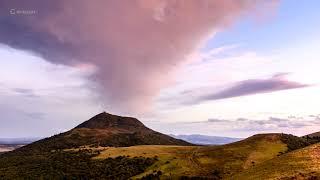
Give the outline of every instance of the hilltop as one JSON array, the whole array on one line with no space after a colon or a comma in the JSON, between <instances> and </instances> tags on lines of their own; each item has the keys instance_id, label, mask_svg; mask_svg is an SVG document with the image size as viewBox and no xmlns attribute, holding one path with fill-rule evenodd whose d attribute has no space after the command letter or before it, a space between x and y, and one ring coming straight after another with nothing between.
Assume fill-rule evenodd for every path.
<instances>
[{"instance_id":1,"label":"hilltop","mask_svg":"<svg viewBox=\"0 0 320 180\"><path fill-rule=\"evenodd\" d=\"M141 122L135 118L118 116L103 112L82 123L69 131L47 138L38 141L24 147L19 150L30 149L40 151L48 151L52 150L61 149L76 148L82 146L87 146L96 147L101 146L106 147L110 146L117 147L121 147L139 145L192 145L192 144L182 140L174 138L164 134L154 131L146 126Z\"/></svg>"},{"instance_id":2,"label":"hilltop","mask_svg":"<svg viewBox=\"0 0 320 180\"><path fill-rule=\"evenodd\" d=\"M305 139L307 140L307 141L313 144L316 143L320 142L320 132L316 132L309 134L301 137Z\"/></svg>"}]
</instances>

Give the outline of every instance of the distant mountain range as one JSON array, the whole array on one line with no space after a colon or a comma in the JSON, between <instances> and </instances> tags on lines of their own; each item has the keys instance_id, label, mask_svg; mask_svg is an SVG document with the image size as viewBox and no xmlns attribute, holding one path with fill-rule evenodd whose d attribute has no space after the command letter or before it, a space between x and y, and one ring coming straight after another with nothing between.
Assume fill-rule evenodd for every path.
<instances>
[{"instance_id":1,"label":"distant mountain range","mask_svg":"<svg viewBox=\"0 0 320 180\"><path fill-rule=\"evenodd\" d=\"M242 140L242 138L220 137L222 136L210 136L197 134L194 134L190 135L169 135L175 138L184 140L191 143L199 145L218 145L227 144Z\"/></svg>"}]
</instances>

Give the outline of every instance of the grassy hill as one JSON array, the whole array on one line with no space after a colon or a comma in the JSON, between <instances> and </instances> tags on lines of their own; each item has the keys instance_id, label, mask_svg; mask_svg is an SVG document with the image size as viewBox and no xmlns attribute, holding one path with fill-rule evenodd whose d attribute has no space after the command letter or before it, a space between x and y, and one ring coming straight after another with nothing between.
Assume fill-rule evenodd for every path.
<instances>
[{"instance_id":1,"label":"grassy hill","mask_svg":"<svg viewBox=\"0 0 320 180\"><path fill-rule=\"evenodd\" d=\"M93 147L88 145L80 147L54 150L41 152L28 150L16 150L0 156L0 161L5 163L0 164L0 177L8 177L12 178L19 177L33 178L46 177L92 178L96 176L102 179L114 178L123 179L130 177L133 179L142 179L148 177L161 177L162 179L173 178L198 178L229 179L250 177L252 172L253 179L255 178L254 174L263 173L263 168L259 169L275 159L282 158L308 145L305 139L290 135L284 134L259 134L238 142L219 146L188 146L166 145L141 145L126 147ZM271 170L278 167L271 165L266 165ZM306 164L313 161L306 160ZM255 172L250 170L258 168ZM281 160L284 163L288 160Z\"/></svg>"},{"instance_id":2,"label":"grassy hill","mask_svg":"<svg viewBox=\"0 0 320 180\"><path fill-rule=\"evenodd\" d=\"M291 135L281 134L259 134L235 143L221 146L153 146L155 145L142 146L122 147L116 148L112 147L108 148L98 148L102 152L93 159L98 159L113 158L118 156L139 157L143 157L148 158L157 157L158 160L151 166L147 168L145 172L133 177L135 178L139 178L161 171L161 178L176 178L184 176L189 177L207 177L219 179L222 178L229 178L240 172L249 169L294 149L300 148L307 145L303 139Z\"/></svg>"},{"instance_id":3,"label":"grassy hill","mask_svg":"<svg viewBox=\"0 0 320 180\"><path fill-rule=\"evenodd\" d=\"M167 145L141 145L126 147L108 147L85 145L85 146L51 150L49 151L39 151L38 147L48 145L39 141L36 143L2 155L0 155L0 161L5 163L0 165L0 177L8 177L12 178L17 177L36 178L41 177L64 177L91 178L97 176L101 179L108 179L108 177L119 177L119 179L125 179L131 176L134 180L148 177L175 178L189 177L198 178L228 179L270 161L275 158L284 156L288 152L305 147L309 144L305 139L290 135L282 134L259 134L238 142L219 146L189 146ZM126 173L122 171L128 171L131 173ZM91 169L96 169L93 173Z\"/></svg>"},{"instance_id":4,"label":"grassy hill","mask_svg":"<svg viewBox=\"0 0 320 180\"><path fill-rule=\"evenodd\" d=\"M243 179L247 180L252 179L282 179L284 180L289 179L309 179L315 180L320 179L320 144L315 144L304 148L296 150L273 159L265 162L259 165L249 169L241 173L234 177L236 179Z\"/></svg>"},{"instance_id":5,"label":"grassy hill","mask_svg":"<svg viewBox=\"0 0 320 180\"><path fill-rule=\"evenodd\" d=\"M288 177L292 179L308 176L312 178L319 175L319 144L311 146L310 137L300 137L284 134L259 134L234 143L216 146L195 146L186 142L154 131L144 126L141 122L134 118L117 116L106 113L101 113L67 132L41 140L7 153L0 154L0 179L98 179L148 179L153 178L170 179L206 178L215 179L263 179Z\"/></svg>"},{"instance_id":6,"label":"grassy hill","mask_svg":"<svg viewBox=\"0 0 320 180\"><path fill-rule=\"evenodd\" d=\"M97 115L74 128L69 131L40 140L21 148L16 151L23 151L35 153L60 149L76 148L82 146L89 146L94 147L103 146L122 147L138 145L192 145L192 144L152 130L145 126L138 120L134 118L114 115L103 112Z\"/></svg>"},{"instance_id":7,"label":"grassy hill","mask_svg":"<svg viewBox=\"0 0 320 180\"><path fill-rule=\"evenodd\" d=\"M145 157L136 157L130 158L119 155L113 158L99 159L93 159L93 157L98 155L101 151L92 149L73 151L67 151L71 148L77 148L82 146L95 147L101 146L104 147L123 147L127 146L151 144L176 145L193 145L186 142L160 133L152 130L143 125L139 120L129 117L123 117L110 114L104 112L99 114L69 131L40 140L7 153L0 154L0 179L61 179L65 178L70 179L90 179L94 178L103 179L126 179L140 173L144 172L145 168L154 163L158 159Z\"/></svg>"}]
</instances>

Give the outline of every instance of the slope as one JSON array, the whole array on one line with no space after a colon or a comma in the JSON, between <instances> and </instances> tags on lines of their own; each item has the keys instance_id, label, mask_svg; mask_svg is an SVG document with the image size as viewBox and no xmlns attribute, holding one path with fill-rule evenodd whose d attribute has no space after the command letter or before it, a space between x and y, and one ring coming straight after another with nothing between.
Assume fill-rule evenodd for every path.
<instances>
[{"instance_id":1,"label":"slope","mask_svg":"<svg viewBox=\"0 0 320 180\"><path fill-rule=\"evenodd\" d=\"M315 132L304 136L301 136L309 142L313 144L315 143L319 143L320 141L320 132Z\"/></svg>"},{"instance_id":2,"label":"slope","mask_svg":"<svg viewBox=\"0 0 320 180\"><path fill-rule=\"evenodd\" d=\"M315 144L304 148L296 150L273 159L265 162L255 167L241 173L234 177L234 179L243 179L248 180L253 179L251 180L258 179L284 179L282 180L289 179L309 179L315 180L320 179L320 144Z\"/></svg>"},{"instance_id":3,"label":"slope","mask_svg":"<svg viewBox=\"0 0 320 180\"><path fill-rule=\"evenodd\" d=\"M143 173L134 178L139 178L152 174L155 172L161 171L161 178L176 178L184 176L197 178L201 177L220 178L229 178L236 174L274 158L289 151L309 145L302 139L291 135L281 134L259 134L238 142L226 145L218 146L139 146L115 148L106 148L101 151L100 155L94 158L103 159L111 157L115 157L120 155L134 157L157 157L158 161Z\"/></svg>"},{"instance_id":4,"label":"slope","mask_svg":"<svg viewBox=\"0 0 320 180\"><path fill-rule=\"evenodd\" d=\"M134 118L129 117L125 117L109 114L105 112L99 114L79 125L69 131L47 138L43 139L21 148L16 151L28 151L33 152L37 151L40 152L53 150L62 149L74 148L82 146L89 146L93 147L102 146L106 147L107 146L121 147L139 145L192 145L192 144L179 139L176 139L167 135L162 134L146 127L138 120Z\"/></svg>"}]
</instances>

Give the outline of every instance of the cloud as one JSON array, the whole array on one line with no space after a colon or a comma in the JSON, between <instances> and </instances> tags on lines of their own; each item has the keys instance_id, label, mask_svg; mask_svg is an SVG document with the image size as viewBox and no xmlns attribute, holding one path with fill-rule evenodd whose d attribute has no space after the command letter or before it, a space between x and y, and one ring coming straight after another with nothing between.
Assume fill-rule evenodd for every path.
<instances>
[{"instance_id":1,"label":"cloud","mask_svg":"<svg viewBox=\"0 0 320 180\"><path fill-rule=\"evenodd\" d=\"M195 124L193 123L200 124L213 124L218 127L223 127L226 129L231 129L234 131L266 131L264 130L273 131L277 131L285 129L290 129L294 128L294 129L307 127L308 126L320 126L320 122L318 121L317 116L314 116L314 118L306 118L302 117L298 118L292 116L286 118L270 117L267 119L256 120L256 119L239 118L234 120L220 119L212 118L214 119L209 119L205 121L201 121L189 122L187 123Z\"/></svg>"},{"instance_id":2,"label":"cloud","mask_svg":"<svg viewBox=\"0 0 320 180\"><path fill-rule=\"evenodd\" d=\"M185 87L182 90L174 92L174 94L165 94L158 100L161 104L163 109L169 109L176 108L182 106L186 106L200 104L205 102L244 96L248 96L258 94L268 93L286 90L310 87L314 84L306 84L298 82L288 80L287 77L290 73L277 73L269 78L261 79L250 79L234 82L230 82L226 84L217 85L210 82L206 82L203 86L199 86Z\"/></svg>"},{"instance_id":3,"label":"cloud","mask_svg":"<svg viewBox=\"0 0 320 180\"><path fill-rule=\"evenodd\" d=\"M154 0L133 0L123 1L111 0L107 1L103 0L88 1L84 0L71 1L57 0L48 2L33 0L26 2L7 0L1 0L0 5L0 43L8 45L14 48L30 51L54 63L82 67L96 67L97 71L90 79L99 83L99 93L105 98L105 102L112 108L132 110L140 110L150 106L149 102L157 95L162 88L167 86L170 81L175 70L182 64L188 60L188 55L197 50L211 34L224 28L248 12L255 11L277 1L234 0L214 1L216 0L190 1ZM10 14L11 9L33 11L33 14Z\"/></svg>"},{"instance_id":4,"label":"cloud","mask_svg":"<svg viewBox=\"0 0 320 180\"><path fill-rule=\"evenodd\" d=\"M210 94L207 94L195 100L194 102L197 103L210 100L216 100L236 97L256 94L273 92L277 91L301 88L308 87L311 85L303 84L301 83L288 80L285 78L288 73L277 73L279 74L275 74L273 77L266 79L251 79L238 82L237 82L229 88L227 88L219 92Z\"/></svg>"},{"instance_id":5,"label":"cloud","mask_svg":"<svg viewBox=\"0 0 320 180\"><path fill-rule=\"evenodd\" d=\"M12 88L11 90L13 93L27 97L34 98L34 97L38 97L32 89L20 88Z\"/></svg>"}]
</instances>

